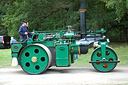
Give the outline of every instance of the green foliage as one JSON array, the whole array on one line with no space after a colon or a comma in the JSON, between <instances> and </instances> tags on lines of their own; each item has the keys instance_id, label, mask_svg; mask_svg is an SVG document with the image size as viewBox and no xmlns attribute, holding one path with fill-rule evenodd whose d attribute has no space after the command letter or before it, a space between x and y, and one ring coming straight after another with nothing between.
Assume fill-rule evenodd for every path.
<instances>
[{"instance_id":1,"label":"green foliage","mask_svg":"<svg viewBox=\"0 0 128 85\"><path fill-rule=\"evenodd\" d=\"M112 8L116 10L116 12L117 16L118 16L116 20L120 21L122 17L126 14L128 14L128 0L100 0L106 3L106 5L108 8Z\"/></svg>"},{"instance_id":2,"label":"green foliage","mask_svg":"<svg viewBox=\"0 0 128 85\"><path fill-rule=\"evenodd\" d=\"M115 10L117 12L115 12L117 16L115 20L116 20L118 21L118 25L116 27L118 26L118 28L121 32L123 29L123 33L119 35L122 36L123 34L123 37L124 41L128 41L128 36L127 32L128 28L128 15L127 17L128 13L128 0L100 0L106 3L106 7L109 8L111 8Z\"/></svg>"},{"instance_id":3,"label":"green foliage","mask_svg":"<svg viewBox=\"0 0 128 85\"><path fill-rule=\"evenodd\" d=\"M6 3L5 5L6 1L7 0L1 0L0 3L0 34L3 35L7 34L7 30L2 24L2 20L1 22L2 17L6 14L7 7L8 7Z\"/></svg>"},{"instance_id":4,"label":"green foliage","mask_svg":"<svg viewBox=\"0 0 128 85\"><path fill-rule=\"evenodd\" d=\"M114 10L105 8L105 3L102 2L98 0L94 1L96 0L88 0L87 10L88 8L87 17L87 25L88 29L92 29L92 28L96 29L100 29L103 28L107 30L107 29L113 27L111 26L115 24L115 20L113 19L117 18L115 16ZM112 23L114 24L111 24Z\"/></svg>"},{"instance_id":5,"label":"green foliage","mask_svg":"<svg viewBox=\"0 0 128 85\"><path fill-rule=\"evenodd\" d=\"M30 31L35 30L47 30L51 29L49 30L57 29L57 27L62 27L64 23L62 20L65 18L61 12L65 12L69 7L70 5L67 0L67 3L63 3L65 2L62 0L57 1L59 0L54 1L56 0L35 0L37 1L33 0L15 0L17 1L10 2L10 3L5 16L4 15L3 21L4 23L2 24L8 28L7 30L9 31L9 35L14 36L15 36L16 39L18 39L18 30L21 24L22 19L23 20L27 20L28 21L30 26L29 25L29 29Z\"/></svg>"}]
</instances>

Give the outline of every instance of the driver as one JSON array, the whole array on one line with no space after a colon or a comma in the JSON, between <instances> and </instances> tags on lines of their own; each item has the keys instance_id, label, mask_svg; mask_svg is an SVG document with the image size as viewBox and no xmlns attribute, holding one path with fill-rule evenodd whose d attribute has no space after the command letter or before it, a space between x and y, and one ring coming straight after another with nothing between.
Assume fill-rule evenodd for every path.
<instances>
[{"instance_id":1,"label":"driver","mask_svg":"<svg viewBox=\"0 0 128 85\"><path fill-rule=\"evenodd\" d=\"M24 42L26 40L30 40L32 34L34 34L34 32L29 32L28 29L28 22L24 20L23 19L22 24L19 29L19 33L21 41L22 42Z\"/></svg>"}]
</instances>

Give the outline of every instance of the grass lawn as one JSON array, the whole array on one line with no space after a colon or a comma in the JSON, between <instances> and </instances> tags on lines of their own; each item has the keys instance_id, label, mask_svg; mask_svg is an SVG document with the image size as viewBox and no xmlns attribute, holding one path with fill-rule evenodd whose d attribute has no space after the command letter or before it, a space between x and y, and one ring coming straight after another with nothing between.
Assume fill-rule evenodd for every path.
<instances>
[{"instance_id":1,"label":"grass lawn","mask_svg":"<svg viewBox=\"0 0 128 85\"><path fill-rule=\"evenodd\" d=\"M11 54L11 49L0 49L0 67L9 67L11 64L11 59L12 61Z\"/></svg>"},{"instance_id":2,"label":"grass lawn","mask_svg":"<svg viewBox=\"0 0 128 85\"><path fill-rule=\"evenodd\" d=\"M125 65L126 66L127 65L128 67L128 43L110 43L109 45L114 49L117 54L117 55L121 62L117 65ZM11 49L0 49L0 67L10 67L12 58L11 57ZM90 48L88 54L84 55L79 55L78 60L79 61L75 61L75 63L71 65L74 66L91 66L91 63L90 65L89 61L91 57L91 55L94 49L92 48Z\"/></svg>"}]
</instances>

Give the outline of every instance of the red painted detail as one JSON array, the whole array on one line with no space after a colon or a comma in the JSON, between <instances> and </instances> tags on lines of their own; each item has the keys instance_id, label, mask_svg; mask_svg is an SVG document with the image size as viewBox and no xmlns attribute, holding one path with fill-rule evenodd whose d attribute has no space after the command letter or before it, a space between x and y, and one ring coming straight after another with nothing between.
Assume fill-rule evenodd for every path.
<instances>
[{"instance_id":1,"label":"red painted detail","mask_svg":"<svg viewBox=\"0 0 128 85\"><path fill-rule=\"evenodd\" d=\"M106 64L104 64L103 67L106 68L109 66Z\"/></svg>"},{"instance_id":2,"label":"red painted detail","mask_svg":"<svg viewBox=\"0 0 128 85\"><path fill-rule=\"evenodd\" d=\"M110 57L109 61L113 61L112 57L111 59Z\"/></svg>"},{"instance_id":3,"label":"red painted detail","mask_svg":"<svg viewBox=\"0 0 128 85\"><path fill-rule=\"evenodd\" d=\"M106 53L107 56L110 54L107 50Z\"/></svg>"},{"instance_id":4,"label":"red painted detail","mask_svg":"<svg viewBox=\"0 0 128 85\"><path fill-rule=\"evenodd\" d=\"M101 53L99 51L97 54L98 57L101 57Z\"/></svg>"},{"instance_id":5,"label":"red painted detail","mask_svg":"<svg viewBox=\"0 0 128 85\"><path fill-rule=\"evenodd\" d=\"M96 63L98 65L101 63ZM98 59L97 61L99 61Z\"/></svg>"}]
</instances>

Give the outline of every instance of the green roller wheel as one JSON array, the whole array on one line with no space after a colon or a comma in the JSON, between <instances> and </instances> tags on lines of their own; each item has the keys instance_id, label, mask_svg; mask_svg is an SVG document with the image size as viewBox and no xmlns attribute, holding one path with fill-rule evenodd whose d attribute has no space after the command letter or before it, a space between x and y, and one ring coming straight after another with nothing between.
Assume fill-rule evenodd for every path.
<instances>
[{"instance_id":1,"label":"green roller wheel","mask_svg":"<svg viewBox=\"0 0 128 85\"><path fill-rule=\"evenodd\" d=\"M50 66L51 62L52 59L50 58L52 58L50 50L45 46L41 44L32 44L34 45L30 45L24 48L21 52L19 57L20 61L20 64L23 70L28 73L31 74L38 74L42 73L46 70L48 70L46 69Z\"/></svg>"},{"instance_id":2,"label":"green roller wheel","mask_svg":"<svg viewBox=\"0 0 128 85\"><path fill-rule=\"evenodd\" d=\"M103 63L98 63L100 62L96 63L92 63L93 67L97 70L101 72L107 72L111 71L116 67L117 63L118 62L109 63L109 62ZM113 61L117 61L118 59L116 54L113 49L112 51L112 48L108 47L106 47L106 48L106 54L105 61L111 61L112 62ZM102 57L101 51L101 47L100 47L96 49L95 49L91 57L91 61L103 61L104 59Z\"/></svg>"}]
</instances>

